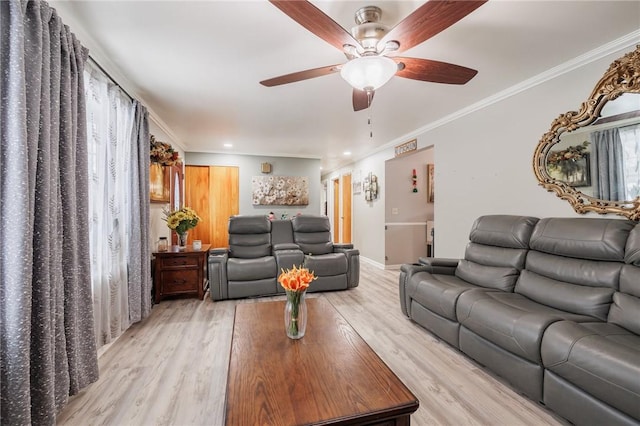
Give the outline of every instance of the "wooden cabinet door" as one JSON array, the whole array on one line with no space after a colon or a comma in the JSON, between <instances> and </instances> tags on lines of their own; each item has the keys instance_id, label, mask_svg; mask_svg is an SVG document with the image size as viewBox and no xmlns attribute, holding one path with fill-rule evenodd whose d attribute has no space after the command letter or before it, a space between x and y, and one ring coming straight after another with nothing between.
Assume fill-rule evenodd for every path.
<instances>
[{"instance_id":1,"label":"wooden cabinet door","mask_svg":"<svg viewBox=\"0 0 640 426\"><path fill-rule=\"evenodd\" d=\"M239 167L215 166L210 166L209 185L210 190L211 220L211 241L212 247L228 247L228 227L229 217L239 213Z\"/></svg>"},{"instance_id":2,"label":"wooden cabinet door","mask_svg":"<svg viewBox=\"0 0 640 426\"><path fill-rule=\"evenodd\" d=\"M202 219L200 223L189 232L189 242L199 238L203 244L209 244L213 247L228 247L228 220L230 216L239 214L239 167L215 166L185 166L185 199L186 205L194 209Z\"/></svg>"},{"instance_id":3,"label":"wooden cabinet door","mask_svg":"<svg viewBox=\"0 0 640 426\"><path fill-rule=\"evenodd\" d=\"M209 170L209 166L186 166L184 175L185 185L185 205L194 209L201 219L197 226L189 231L188 245L194 240L201 240L203 244L212 244L211 230L212 224L211 215L212 209L211 209L209 184L210 180Z\"/></svg>"}]
</instances>

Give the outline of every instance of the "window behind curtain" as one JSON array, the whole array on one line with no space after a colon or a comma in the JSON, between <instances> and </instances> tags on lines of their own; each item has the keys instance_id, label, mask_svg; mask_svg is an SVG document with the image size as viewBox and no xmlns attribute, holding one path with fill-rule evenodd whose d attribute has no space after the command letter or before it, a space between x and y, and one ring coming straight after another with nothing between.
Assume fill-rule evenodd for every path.
<instances>
[{"instance_id":1,"label":"window behind curtain","mask_svg":"<svg viewBox=\"0 0 640 426\"><path fill-rule=\"evenodd\" d=\"M640 124L633 124L635 125L626 126L619 129L623 150L624 177L625 187L625 200L633 200L640 195Z\"/></svg>"},{"instance_id":2,"label":"window behind curtain","mask_svg":"<svg viewBox=\"0 0 640 426\"><path fill-rule=\"evenodd\" d=\"M93 299L97 345L99 347L113 340L130 326L127 277L128 239L130 211L128 190L131 186L131 139L133 128L134 106L130 98L96 67L88 62L85 71L85 93L86 97L89 168L89 191L90 247Z\"/></svg>"}]
</instances>

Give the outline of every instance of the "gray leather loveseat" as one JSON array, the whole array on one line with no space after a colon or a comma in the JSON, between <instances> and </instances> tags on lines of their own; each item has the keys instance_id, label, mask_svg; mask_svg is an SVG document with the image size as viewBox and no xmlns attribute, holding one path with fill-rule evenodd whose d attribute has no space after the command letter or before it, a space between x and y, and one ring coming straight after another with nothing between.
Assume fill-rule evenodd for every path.
<instances>
[{"instance_id":1,"label":"gray leather loveseat","mask_svg":"<svg viewBox=\"0 0 640 426\"><path fill-rule=\"evenodd\" d=\"M400 302L403 313L416 322L510 382L515 388L576 424L640 424L640 225L625 220L586 218L544 218L496 215L477 218L472 228L463 260L421 258L419 264L403 265L400 277Z\"/></svg>"},{"instance_id":2,"label":"gray leather loveseat","mask_svg":"<svg viewBox=\"0 0 640 426\"><path fill-rule=\"evenodd\" d=\"M277 220L271 221L263 214L253 216L234 216L229 219L229 247L210 249L208 265L210 295L213 300L220 300L283 294L284 290L277 282L277 277L282 269L289 269L303 264L318 277L309 287L308 292L336 290L343 290L357 286L359 281L359 251L350 244L335 244L331 242L330 223L326 216L303 215L294 217L290 220Z\"/></svg>"}]
</instances>

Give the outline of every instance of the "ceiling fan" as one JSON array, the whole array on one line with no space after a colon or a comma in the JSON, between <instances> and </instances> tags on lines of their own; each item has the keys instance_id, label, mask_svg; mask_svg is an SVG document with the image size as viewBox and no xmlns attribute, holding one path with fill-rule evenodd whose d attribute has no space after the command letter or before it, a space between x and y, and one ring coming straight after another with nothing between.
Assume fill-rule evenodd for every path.
<instances>
[{"instance_id":1,"label":"ceiling fan","mask_svg":"<svg viewBox=\"0 0 640 426\"><path fill-rule=\"evenodd\" d=\"M262 81L262 85L270 87L304 80L340 72L342 76L353 88L353 105L354 111L364 110L370 106L375 91L395 75L405 78L430 82L452 84L465 84L477 74L476 70L453 64L433 60L394 56L429 39L465 17L488 0L466 0L462 1L432 0L426 2L393 28L389 29L380 23L382 10L375 6L366 6L356 11L355 17L356 25L350 33L315 6L306 0L269 0L277 7L295 21L319 37L343 52L349 61L344 64L337 64L288 74Z\"/></svg>"}]
</instances>

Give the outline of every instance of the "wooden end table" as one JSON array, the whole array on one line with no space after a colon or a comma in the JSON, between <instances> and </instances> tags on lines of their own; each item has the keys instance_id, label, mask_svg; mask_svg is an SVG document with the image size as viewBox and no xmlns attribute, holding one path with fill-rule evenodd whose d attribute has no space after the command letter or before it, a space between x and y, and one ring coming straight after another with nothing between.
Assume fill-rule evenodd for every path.
<instances>
[{"instance_id":1,"label":"wooden end table","mask_svg":"<svg viewBox=\"0 0 640 426\"><path fill-rule=\"evenodd\" d=\"M419 401L325 298L307 298L308 322L305 336L298 341L287 338L284 328L284 301L247 303L236 305L226 397L226 425L394 425L410 425L410 414L417 410Z\"/></svg>"},{"instance_id":2,"label":"wooden end table","mask_svg":"<svg viewBox=\"0 0 640 426\"><path fill-rule=\"evenodd\" d=\"M205 290L208 282L207 271L207 255L211 244L202 244L201 250L194 250L191 245L181 248L178 246L170 246L167 251L155 252L153 254L155 258L154 277L155 301L158 304L164 297L177 295L194 296L203 299Z\"/></svg>"}]
</instances>

